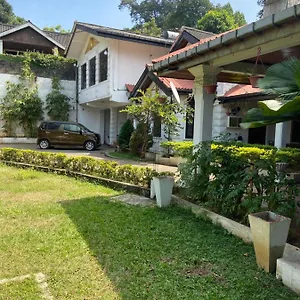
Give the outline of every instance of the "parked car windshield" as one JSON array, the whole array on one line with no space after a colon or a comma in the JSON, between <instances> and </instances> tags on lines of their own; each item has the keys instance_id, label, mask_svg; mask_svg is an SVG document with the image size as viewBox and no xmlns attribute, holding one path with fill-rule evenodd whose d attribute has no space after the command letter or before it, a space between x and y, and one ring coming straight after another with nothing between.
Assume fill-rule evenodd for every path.
<instances>
[{"instance_id":1,"label":"parked car windshield","mask_svg":"<svg viewBox=\"0 0 300 300\"><path fill-rule=\"evenodd\" d=\"M93 132L83 125L79 123L77 123L81 126L79 127L83 127L81 128L88 132L93 133Z\"/></svg>"}]
</instances>

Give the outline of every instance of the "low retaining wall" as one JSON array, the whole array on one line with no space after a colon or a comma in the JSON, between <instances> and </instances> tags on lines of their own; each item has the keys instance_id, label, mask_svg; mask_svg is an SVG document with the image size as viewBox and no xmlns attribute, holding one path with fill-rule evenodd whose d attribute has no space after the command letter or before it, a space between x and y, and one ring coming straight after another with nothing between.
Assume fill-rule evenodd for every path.
<instances>
[{"instance_id":1,"label":"low retaining wall","mask_svg":"<svg viewBox=\"0 0 300 300\"><path fill-rule=\"evenodd\" d=\"M36 138L32 138L18 137L14 138L10 137L0 137L0 144L36 144Z\"/></svg>"},{"instance_id":2,"label":"low retaining wall","mask_svg":"<svg viewBox=\"0 0 300 300\"><path fill-rule=\"evenodd\" d=\"M149 152L147 152L145 158L151 161L155 161L155 163L164 165L173 166L177 167L179 164L187 162L186 161L186 159L181 157L164 157L163 155Z\"/></svg>"}]
</instances>

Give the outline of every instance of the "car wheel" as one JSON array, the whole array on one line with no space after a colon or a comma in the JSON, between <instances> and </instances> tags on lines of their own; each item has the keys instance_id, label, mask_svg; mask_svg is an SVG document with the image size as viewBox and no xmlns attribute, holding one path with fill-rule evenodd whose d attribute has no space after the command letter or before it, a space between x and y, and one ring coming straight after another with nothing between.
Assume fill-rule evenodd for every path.
<instances>
[{"instance_id":1,"label":"car wheel","mask_svg":"<svg viewBox=\"0 0 300 300\"><path fill-rule=\"evenodd\" d=\"M95 149L95 143L92 141L86 141L84 144L84 148L89 151L91 151Z\"/></svg>"},{"instance_id":2,"label":"car wheel","mask_svg":"<svg viewBox=\"0 0 300 300\"><path fill-rule=\"evenodd\" d=\"M39 147L42 149L46 149L50 148L50 144L48 140L47 139L43 139L39 141Z\"/></svg>"}]
</instances>

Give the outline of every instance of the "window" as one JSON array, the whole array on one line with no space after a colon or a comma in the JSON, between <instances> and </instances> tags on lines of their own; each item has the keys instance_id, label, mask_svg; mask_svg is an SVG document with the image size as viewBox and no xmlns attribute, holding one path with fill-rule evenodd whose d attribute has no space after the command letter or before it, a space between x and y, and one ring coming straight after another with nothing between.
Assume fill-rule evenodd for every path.
<instances>
[{"instance_id":1,"label":"window","mask_svg":"<svg viewBox=\"0 0 300 300\"><path fill-rule=\"evenodd\" d=\"M242 118L238 116L228 116L228 122L227 127L230 128L240 128L240 123L242 123Z\"/></svg>"},{"instance_id":2,"label":"window","mask_svg":"<svg viewBox=\"0 0 300 300\"><path fill-rule=\"evenodd\" d=\"M86 87L86 64L85 64L81 66L81 89L85 89Z\"/></svg>"},{"instance_id":3,"label":"window","mask_svg":"<svg viewBox=\"0 0 300 300\"><path fill-rule=\"evenodd\" d=\"M50 130L58 130L60 126L60 123L54 122L50 122L46 123L42 123L44 124L40 127L43 129Z\"/></svg>"},{"instance_id":4,"label":"window","mask_svg":"<svg viewBox=\"0 0 300 300\"><path fill-rule=\"evenodd\" d=\"M107 80L108 74L108 49L106 49L100 53L99 56L99 82L102 82Z\"/></svg>"},{"instance_id":5,"label":"window","mask_svg":"<svg viewBox=\"0 0 300 300\"><path fill-rule=\"evenodd\" d=\"M190 139L192 139L194 134L194 113L192 113L192 117L191 115L189 119L187 116L186 125L186 129L185 138ZM194 109L195 105L194 98L192 98L188 103L189 106Z\"/></svg>"},{"instance_id":6,"label":"window","mask_svg":"<svg viewBox=\"0 0 300 300\"><path fill-rule=\"evenodd\" d=\"M159 116L155 116L153 119L153 137L161 137L161 117Z\"/></svg>"},{"instance_id":7,"label":"window","mask_svg":"<svg viewBox=\"0 0 300 300\"><path fill-rule=\"evenodd\" d=\"M81 129L80 127L74 124L64 124L64 130L67 131L76 133L80 133Z\"/></svg>"},{"instance_id":8,"label":"window","mask_svg":"<svg viewBox=\"0 0 300 300\"><path fill-rule=\"evenodd\" d=\"M92 58L89 62L89 86L91 86L95 85L96 79L96 57Z\"/></svg>"}]
</instances>

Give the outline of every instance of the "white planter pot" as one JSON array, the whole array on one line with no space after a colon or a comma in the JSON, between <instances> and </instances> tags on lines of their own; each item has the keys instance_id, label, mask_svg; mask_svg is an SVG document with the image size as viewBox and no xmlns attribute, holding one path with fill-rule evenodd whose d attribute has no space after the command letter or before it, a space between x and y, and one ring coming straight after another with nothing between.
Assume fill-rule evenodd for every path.
<instances>
[{"instance_id":1,"label":"white planter pot","mask_svg":"<svg viewBox=\"0 0 300 300\"><path fill-rule=\"evenodd\" d=\"M169 176L163 176L159 177L154 177L152 182L151 185L151 195L152 197L156 196L157 206L160 207L166 207L170 205L174 183L174 178Z\"/></svg>"},{"instance_id":2,"label":"white planter pot","mask_svg":"<svg viewBox=\"0 0 300 300\"><path fill-rule=\"evenodd\" d=\"M258 266L263 268L266 272L270 272L272 273L276 271L276 265L277 259L282 257L284 252L285 247L289 229L291 219L276 214L268 211L266 212L262 212L251 214L249 215L249 219L251 230L257 262Z\"/></svg>"}]
</instances>

